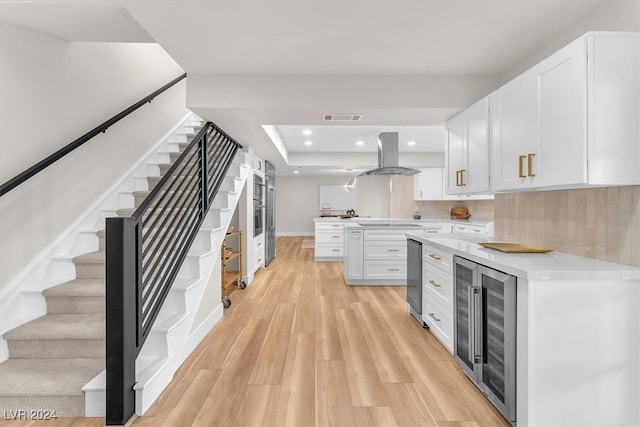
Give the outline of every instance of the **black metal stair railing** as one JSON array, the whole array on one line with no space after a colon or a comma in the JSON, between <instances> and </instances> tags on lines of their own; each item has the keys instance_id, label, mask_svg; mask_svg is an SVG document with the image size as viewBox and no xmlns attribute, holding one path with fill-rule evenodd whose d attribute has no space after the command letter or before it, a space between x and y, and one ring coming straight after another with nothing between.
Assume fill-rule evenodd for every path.
<instances>
[{"instance_id":1,"label":"black metal stair railing","mask_svg":"<svg viewBox=\"0 0 640 427\"><path fill-rule=\"evenodd\" d=\"M184 150L155 187L130 217L106 218L106 353L107 357L106 410L106 423L110 425L123 425L135 412L135 360L143 345L214 199L240 145L213 123L208 121Z\"/></svg>"}]
</instances>

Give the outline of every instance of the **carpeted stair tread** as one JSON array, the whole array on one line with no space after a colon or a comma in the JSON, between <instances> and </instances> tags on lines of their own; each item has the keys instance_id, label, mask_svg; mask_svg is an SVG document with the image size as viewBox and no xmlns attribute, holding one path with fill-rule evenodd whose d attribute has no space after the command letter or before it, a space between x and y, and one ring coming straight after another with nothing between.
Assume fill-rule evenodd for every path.
<instances>
[{"instance_id":1,"label":"carpeted stair tread","mask_svg":"<svg viewBox=\"0 0 640 427\"><path fill-rule=\"evenodd\" d=\"M105 263L105 251L98 251L94 252L88 253L74 257L72 260L75 264L94 264Z\"/></svg>"},{"instance_id":2,"label":"carpeted stair tread","mask_svg":"<svg viewBox=\"0 0 640 427\"><path fill-rule=\"evenodd\" d=\"M104 297L106 293L105 287L105 283L103 279L77 279L46 289L42 292L45 297L57 298L68 297Z\"/></svg>"},{"instance_id":3,"label":"carpeted stair tread","mask_svg":"<svg viewBox=\"0 0 640 427\"><path fill-rule=\"evenodd\" d=\"M105 368L105 360L100 358L89 358L85 359L9 359L0 364L0 398L7 396L83 396L82 387Z\"/></svg>"},{"instance_id":4,"label":"carpeted stair tread","mask_svg":"<svg viewBox=\"0 0 640 427\"><path fill-rule=\"evenodd\" d=\"M101 340L105 339L105 318L104 314L47 314L15 328L3 334L3 338L8 341L24 341L41 340L45 341L74 340Z\"/></svg>"}]
</instances>

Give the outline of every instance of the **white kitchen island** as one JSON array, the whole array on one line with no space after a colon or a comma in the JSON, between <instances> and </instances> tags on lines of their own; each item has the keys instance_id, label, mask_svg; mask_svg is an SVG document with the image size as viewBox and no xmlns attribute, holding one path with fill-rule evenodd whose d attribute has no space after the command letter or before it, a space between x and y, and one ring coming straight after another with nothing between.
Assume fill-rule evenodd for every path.
<instances>
[{"instance_id":1,"label":"white kitchen island","mask_svg":"<svg viewBox=\"0 0 640 427\"><path fill-rule=\"evenodd\" d=\"M631 267L557 252L542 254L506 254L480 246L477 238L472 241L451 236L426 236L422 233L410 233L406 236L422 242L425 251L433 250L443 255L458 256L516 277L516 409L518 426L640 426L640 268ZM446 336L454 336L446 347L455 351L454 330L439 335L434 327L434 319L423 317L436 336L444 345ZM453 270L453 296L451 303L455 303L455 269ZM423 276L423 289L428 286ZM427 293L426 298L432 298L433 293ZM440 297L436 306L443 305Z\"/></svg>"}]
</instances>

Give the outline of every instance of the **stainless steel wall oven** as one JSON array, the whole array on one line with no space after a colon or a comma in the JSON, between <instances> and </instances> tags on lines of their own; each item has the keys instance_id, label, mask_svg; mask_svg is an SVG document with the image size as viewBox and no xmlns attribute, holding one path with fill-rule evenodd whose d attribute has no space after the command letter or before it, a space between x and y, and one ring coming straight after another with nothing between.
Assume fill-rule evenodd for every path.
<instances>
[{"instance_id":1,"label":"stainless steel wall oven","mask_svg":"<svg viewBox=\"0 0 640 427\"><path fill-rule=\"evenodd\" d=\"M264 191L265 188L264 179L261 175L254 174L254 185L253 200L254 222L254 237L259 235L264 232L264 214L265 210Z\"/></svg>"},{"instance_id":2,"label":"stainless steel wall oven","mask_svg":"<svg viewBox=\"0 0 640 427\"><path fill-rule=\"evenodd\" d=\"M511 424L516 423L516 277L504 273L456 256L454 260L455 288L454 309L455 317L454 338L455 358L462 369Z\"/></svg>"}]
</instances>

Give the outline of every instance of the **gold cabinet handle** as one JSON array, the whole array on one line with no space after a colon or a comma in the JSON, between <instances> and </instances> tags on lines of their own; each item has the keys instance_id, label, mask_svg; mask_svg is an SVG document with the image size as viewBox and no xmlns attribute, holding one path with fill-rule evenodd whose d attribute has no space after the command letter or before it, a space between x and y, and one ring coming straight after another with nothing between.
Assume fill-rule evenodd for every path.
<instances>
[{"instance_id":1,"label":"gold cabinet handle","mask_svg":"<svg viewBox=\"0 0 640 427\"><path fill-rule=\"evenodd\" d=\"M258 247L262 246L262 244L260 241L257 245Z\"/></svg>"},{"instance_id":2,"label":"gold cabinet handle","mask_svg":"<svg viewBox=\"0 0 640 427\"><path fill-rule=\"evenodd\" d=\"M473 229L474 232L480 232L483 230L477 229Z\"/></svg>"},{"instance_id":3,"label":"gold cabinet handle","mask_svg":"<svg viewBox=\"0 0 640 427\"><path fill-rule=\"evenodd\" d=\"M431 254L428 256L436 260L441 260L441 257L436 255Z\"/></svg>"},{"instance_id":4,"label":"gold cabinet handle","mask_svg":"<svg viewBox=\"0 0 640 427\"><path fill-rule=\"evenodd\" d=\"M527 162L528 170L527 175L530 177L535 177L536 175L532 172L533 168L533 157L535 157L535 153L528 153L527 158Z\"/></svg>"},{"instance_id":5,"label":"gold cabinet handle","mask_svg":"<svg viewBox=\"0 0 640 427\"><path fill-rule=\"evenodd\" d=\"M434 313L429 313L429 316L435 320L435 321L439 322L442 320L437 317L436 316Z\"/></svg>"},{"instance_id":6,"label":"gold cabinet handle","mask_svg":"<svg viewBox=\"0 0 640 427\"><path fill-rule=\"evenodd\" d=\"M339 249L332 249L332 252L338 252L341 250Z\"/></svg>"},{"instance_id":7,"label":"gold cabinet handle","mask_svg":"<svg viewBox=\"0 0 640 427\"><path fill-rule=\"evenodd\" d=\"M401 250L399 249L388 249L389 252L398 252Z\"/></svg>"},{"instance_id":8,"label":"gold cabinet handle","mask_svg":"<svg viewBox=\"0 0 640 427\"><path fill-rule=\"evenodd\" d=\"M391 272L398 271L400 270L397 268L390 269L392 268L389 269L387 270Z\"/></svg>"},{"instance_id":9,"label":"gold cabinet handle","mask_svg":"<svg viewBox=\"0 0 640 427\"><path fill-rule=\"evenodd\" d=\"M522 156L517 156L519 157L518 164L518 174L519 178L526 178L526 177L523 172L523 160L528 156L520 155Z\"/></svg>"},{"instance_id":10,"label":"gold cabinet handle","mask_svg":"<svg viewBox=\"0 0 640 427\"><path fill-rule=\"evenodd\" d=\"M339 238L342 236L338 235L334 235L331 237L335 238Z\"/></svg>"},{"instance_id":11,"label":"gold cabinet handle","mask_svg":"<svg viewBox=\"0 0 640 427\"><path fill-rule=\"evenodd\" d=\"M457 170L456 173L456 186L460 186L459 182L460 170Z\"/></svg>"},{"instance_id":12,"label":"gold cabinet handle","mask_svg":"<svg viewBox=\"0 0 640 427\"><path fill-rule=\"evenodd\" d=\"M429 280L429 283L433 286L438 288L442 287L442 286L433 280Z\"/></svg>"},{"instance_id":13,"label":"gold cabinet handle","mask_svg":"<svg viewBox=\"0 0 640 427\"><path fill-rule=\"evenodd\" d=\"M466 172L467 171L463 169L461 170L460 171L460 186L465 186L466 184L464 182L464 172Z\"/></svg>"}]
</instances>

